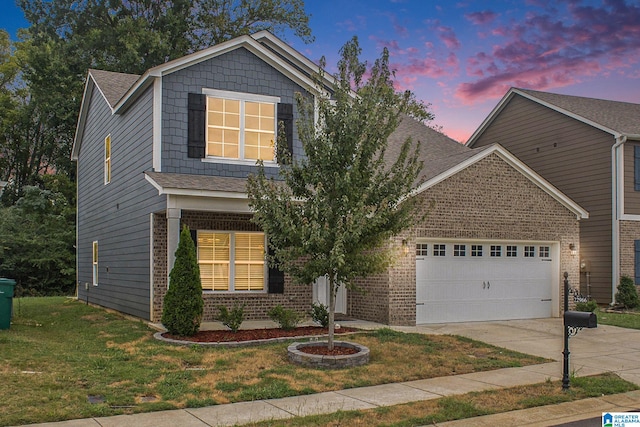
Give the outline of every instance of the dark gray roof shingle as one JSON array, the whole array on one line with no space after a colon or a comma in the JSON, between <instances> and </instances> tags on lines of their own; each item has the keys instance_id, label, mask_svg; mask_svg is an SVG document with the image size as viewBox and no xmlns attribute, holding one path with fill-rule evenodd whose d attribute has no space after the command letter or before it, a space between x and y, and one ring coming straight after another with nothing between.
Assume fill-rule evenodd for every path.
<instances>
[{"instance_id":1,"label":"dark gray roof shingle","mask_svg":"<svg viewBox=\"0 0 640 427\"><path fill-rule=\"evenodd\" d=\"M515 89L533 97L579 116L587 120L619 133L627 135L640 135L640 104L582 97L550 93L524 89Z\"/></svg>"},{"instance_id":2,"label":"dark gray roof shingle","mask_svg":"<svg viewBox=\"0 0 640 427\"><path fill-rule=\"evenodd\" d=\"M235 193L246 193L246 179L240 178L213 176L152 172L148 171L144 173L161 187L165 189L185 190L206 191L215 191Z\"/></svg>"},{"instance_id":3,"label":"dark gray roof shingle","mask_svg":"<svg viewBox=\"0 0 640 427\"><path fill-rule=\"evenodd\" d=\"M140 75L120 73L94 69L90 69L89 72L99 89L105 97L111 108L113 108L117 103L126 93L140 77Z\"/></svg>"},{"instance_id":4,"label":"dark gray roof shingle","mask_svg":"<svg viewBox=\"0 0 640 427\"><path fill-rule=\"evenodd\" d=\"M418 142L420 145L420 158L423 162L423 169L419 181L421 182L432 178L442 173L465 160L477 154L480 150L468 148L464 145L429 127L407 116L404 116L398 127L389 137L389 143L387 151L388 155L387 162L394 162L398 156L403 142L410 137L414 143Z\"/></svg>"}]
</instances>

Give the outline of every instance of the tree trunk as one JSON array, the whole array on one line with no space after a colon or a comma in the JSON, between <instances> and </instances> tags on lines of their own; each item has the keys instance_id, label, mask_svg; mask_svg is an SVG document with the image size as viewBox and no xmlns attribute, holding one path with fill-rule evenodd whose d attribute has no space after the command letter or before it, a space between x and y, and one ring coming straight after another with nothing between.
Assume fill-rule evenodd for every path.
<instances>
[{"instance_id":1,"label":"tree trunk","mask_svg":"<svg viewBox=\"0 0 640 427\"><path fill-rule=\"evenodd\" d=\"M328 348L331 352L334 348L335 312L335 298L336 300L335 290L336 286L335 281L335 277L332 273L329 277L329 303L328 312L329 322L328 327L329 331L328 336Z\"/></svg>"}]
</instances>

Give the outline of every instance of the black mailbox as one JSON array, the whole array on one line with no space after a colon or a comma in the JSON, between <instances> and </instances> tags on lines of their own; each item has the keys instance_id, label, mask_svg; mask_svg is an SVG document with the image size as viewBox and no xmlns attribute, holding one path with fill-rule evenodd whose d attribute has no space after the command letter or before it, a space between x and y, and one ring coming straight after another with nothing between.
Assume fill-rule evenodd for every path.
<instances>
[{"instance_id":1,"label":"black mailbox","mask_svg":"<svg viewBox=\"0 0 640 427\"><path fill-rule=\"evenodd\" d=\"M566 326L576 327L583 328L597 328L597 317L594 313L590 312L570 311L564 311L564 322Z\"/></svg>"}]
</instances>

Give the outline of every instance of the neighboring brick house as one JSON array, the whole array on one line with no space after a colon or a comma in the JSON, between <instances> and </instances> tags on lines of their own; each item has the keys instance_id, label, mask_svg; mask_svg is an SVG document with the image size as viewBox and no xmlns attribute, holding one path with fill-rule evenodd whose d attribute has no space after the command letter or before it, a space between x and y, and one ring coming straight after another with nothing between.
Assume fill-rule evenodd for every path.
<instances>
[{"instance_id":1,"label":"neighboring brick house","mask_svg":"<svg viewBox=\"0 0 640 427\"><path fill-rule=\"evenodd\" d=\"M296 157L303 155L295 129L294 93L314 97L312 75L318 67L270 33L263 31L252 36L243 36L151 69L141 76L89 70L72 155L78 163L78 214L77 247L78 298L152 321L159 320L182 224L190 227L197 246L205 299L205 320L213 320L217 306L244 303L247 319L266 319L266 310L278 304L306 313L314 300L326 301L326 285L321 278L309 285L294 285L281 272L268 268L264 261L266 237L251 220L246 191L246 177L256 170L255 159L263 159L268 176L278 175L273 144L278 122L284 123L289 151ZM352 317L400 325L431 322L555 316L559 315L561 272L566 271L577 281L579 265L568 248L579 240L579 219L587 217L586 212L498 145L474 151L411 119L405 119L390 138L390 153L409 135L421 142L424 165L424 183L415 190L429 214L424 222L396 239L400 259L386 274L361 280L367 294L339 291L338 311Z\"/></svg>"},{"instance_id":2,"label":"neighboring brick house","mask_svg":"<svg viewBox=\"0 0 640 427\"><path fill-rule=\"evenodd\" d=\"M565 194L589 211L590 217L580 223L580 236L579 255L581 262L581 292L601 303L611 303L621 275L634 276L636 285L640 285L640 104L595 99L511 88L467 142L467 146L475 148L499 143Z\"/></svg>"}]
</instances>

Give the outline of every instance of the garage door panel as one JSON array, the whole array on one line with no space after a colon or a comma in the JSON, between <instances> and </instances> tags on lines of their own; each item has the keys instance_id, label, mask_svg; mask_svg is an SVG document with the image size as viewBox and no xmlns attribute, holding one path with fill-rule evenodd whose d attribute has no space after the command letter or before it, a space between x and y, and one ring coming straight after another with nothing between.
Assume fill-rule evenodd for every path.
<instances>
[{"instance_id":1,"label":"garage door panel","mask_svg":"<svg viewBox=\"0 0 640 427\"><path fill-rule=\"evenodd\" d=\"M500 246L499 256L490 256L491 243L483 243L481 256L471 256L471 243L465 243L465 256L454 256L453 246L462 244L457 242L437 243L446 247L446 256L436 256L430 251L427 256L416 256L416 323L432 323L516 319L550 317L552 312L553 252L549 243L550 253L544 259L539 251L540 243L515 242L506 244L502 242L494 244ZM517 246L517 256L506 257L506 246ZM534 256L524 257L524 245L535 246ZM429 243L424 247L433 249L433 244Z\"/></svg>"}]
</instances>

